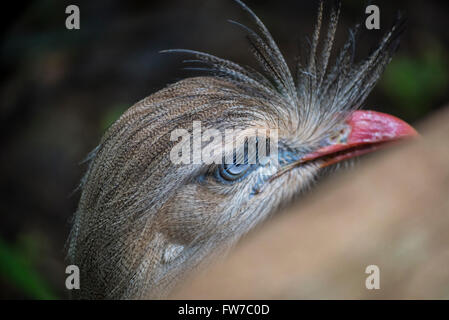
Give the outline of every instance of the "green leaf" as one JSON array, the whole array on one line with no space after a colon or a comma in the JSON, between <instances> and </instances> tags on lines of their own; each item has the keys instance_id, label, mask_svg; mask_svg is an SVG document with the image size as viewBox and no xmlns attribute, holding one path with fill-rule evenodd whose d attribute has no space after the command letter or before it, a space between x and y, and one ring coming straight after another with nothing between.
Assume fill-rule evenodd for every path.
<instances>
[{"instance_id":1,"label":"green leaf","mask_svg":"<svg viewBox=\"0 0 449 320\"><path fill-rule=\"evenodd\" d=\"M0 239L0 277L4 278L9 283L24 292L29 297L35 299L57 299L50 288L39 274L38 274L24 254L18 250L10 246Z\"/></svg>"}]
</instances>

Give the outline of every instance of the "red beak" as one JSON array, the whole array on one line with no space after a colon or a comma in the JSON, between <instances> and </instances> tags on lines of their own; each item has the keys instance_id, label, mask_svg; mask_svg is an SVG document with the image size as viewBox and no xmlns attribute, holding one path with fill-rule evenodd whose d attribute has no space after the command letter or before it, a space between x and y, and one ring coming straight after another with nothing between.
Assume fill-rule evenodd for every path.
<instances>
[{"instance_id":1,"label":"red beak","mask_svg":"<svg viewBox=\"0 0 449 320\"><path fill-rule=\"evenodd\" d=\"M377 149L386 143L406 138L416 137L418 134L415 129L405 122L391 115L374 111L365 111L359 110L351 113L346 122L350 130L344 142L339 142L326 146L306 155L300 162L307 162L312 160L323 159L322 168L350 158L371 152Z\"/></svg>"}]
</instances>

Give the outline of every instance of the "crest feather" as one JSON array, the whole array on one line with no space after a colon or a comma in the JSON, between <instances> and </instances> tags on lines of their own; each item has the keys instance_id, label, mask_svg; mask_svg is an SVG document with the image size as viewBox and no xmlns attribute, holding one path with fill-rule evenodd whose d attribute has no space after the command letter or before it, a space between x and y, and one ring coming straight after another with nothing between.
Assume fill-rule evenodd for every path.
<instances>
[{"instance_id":1,"label":"crest feather","mask_svg":"<svg viewBox=\"0 0 449 320\"><path fill-rule=\"evenodd\" d=\"M294 79L282 54L267 28L252 10L239 0L235 0L250 17L257 27L256 31L238 22L230 20L230 22L244 29L252 52L262 70L261 72L206 53L185 49L165 50L161 52L175 52L193 55L196 59L185 60L185 62L201 63L206 67L193 67L188 69L208 71L216 77L226 79L237 85L250 95L269 97L278 104L278 108L283 109L282 115L288 115L296 124L296 131L314 133L320 123L322 130L330 129L343 119L349 111L360 107L376 83L398 47L400 34L404 31L404 20L399 16L393 26L383 37L378 47L365 59L356 63L354 61L356 37L360 28L360 24L349 30L348 39L338 53L334 64L329 67L341 9L341 1L334 1L329 14L327 30L322 41L321 36L323 23L326 19L324 15L324 1L320 0L315 28L306 61L302 61L298 56L296 79Z\"/></svg>"}]
</instances>

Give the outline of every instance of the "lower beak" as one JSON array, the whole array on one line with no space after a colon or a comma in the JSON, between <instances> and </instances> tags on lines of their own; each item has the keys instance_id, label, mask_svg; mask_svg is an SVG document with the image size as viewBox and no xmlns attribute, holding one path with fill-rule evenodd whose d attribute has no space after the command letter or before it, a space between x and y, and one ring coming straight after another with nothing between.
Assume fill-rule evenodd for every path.
<instances>
[{"instance_id":1,"label":"lower beak","mask_svg":"<svg viewBox=\"0 0 449 320\"><path fill-rule=\"evenodd\" d=\"M328 145L308 154L299 161L303 163L316 160L322 160L321 166L325 167L347 159L369 153L390 142L418 136L416 130L404 121L388 114L372 111L357 110L351 113L346 121L349 131L347 137L344 141Z\"/></svg>"}]
</instances>

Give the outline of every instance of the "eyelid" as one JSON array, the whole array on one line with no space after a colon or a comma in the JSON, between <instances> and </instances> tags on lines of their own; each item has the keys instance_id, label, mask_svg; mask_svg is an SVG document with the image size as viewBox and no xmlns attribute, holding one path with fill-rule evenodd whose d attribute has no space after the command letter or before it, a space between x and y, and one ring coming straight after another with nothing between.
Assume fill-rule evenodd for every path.
<instances>
[{"instance_id":1,"label":"eyelid","mask_svg":"<svg viewBox=\"0 0 449 320\"><path fill-rule=\"evenodd\" d=\"M242 164L239 166L245 166L246 171L243 171L241 175L237 174L233 174L229 172L228 168L225 166L231 167L235 167L239 165L231 164L232 165L221 164L223 165L219 165L215 171L215 176L216 178L220 183L231 184L241 181L247 177L257 166L258 165L250 164Z\"/></svg>"},{"instance_id":2,"label":"eyelid","mask_svg":"<svg viewBox=\"0 0 449 320\"><path fill-rule=\"evenodd\" d=\"M199 183L204 183L207 176L215 178L219 183L226 184L233 184L241 181L245 179L252 172L259 167L264 167L270 164L270 156L265 155L262 157L259 156L259 144L260 142L259 137L256 137L256 150L255 159L252 160L247 158L247 141L245 141L245 155L244 159L236 159L236 153L233 154L233 163L230 164L225 162L225 156L223 159L224 164L221 164L210 166L206 173L201 175L196 178ZM235 167L237 166L245 166L246 170L240 175L237 173L234 174L226 169ZM270 142L269 138L265 138L266 149L270 149ZM242 164L237 163L235 162L242 161ZM250 162L255 160L255 163Z\"/></svg>"}]
</instances>

